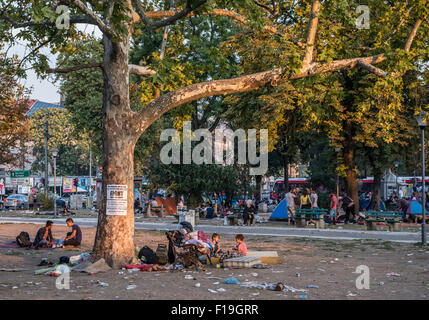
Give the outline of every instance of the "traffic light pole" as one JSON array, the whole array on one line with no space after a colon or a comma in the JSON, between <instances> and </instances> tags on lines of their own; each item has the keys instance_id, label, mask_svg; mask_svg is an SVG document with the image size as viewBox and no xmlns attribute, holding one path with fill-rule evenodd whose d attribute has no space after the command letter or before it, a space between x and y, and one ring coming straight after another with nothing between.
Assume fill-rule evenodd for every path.
<instances>
[{"instance_id":1,"label":"traffic light pole","mask_svg":"<svg viewBox=\"0 0 429 320\"><path fill-rule=\"evenodd\" d=\"M48 176L48 153L47 149L48 141L48 123L47 112L45 112L45 116L44 127L45 125L44 132L44 140L45 146L44 144L45 160L45 184L44 182L45 193L47 196L48 192L49 185Z\"/></svg>"}]
</instances>

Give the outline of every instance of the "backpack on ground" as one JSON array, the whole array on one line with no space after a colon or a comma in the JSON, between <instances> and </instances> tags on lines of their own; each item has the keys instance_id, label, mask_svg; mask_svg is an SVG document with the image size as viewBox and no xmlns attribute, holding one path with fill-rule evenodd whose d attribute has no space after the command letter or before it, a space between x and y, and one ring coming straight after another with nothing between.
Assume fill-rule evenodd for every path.
<instances>
[{"instance_id":1,"label":"backpack on ground","mask_svg":"<svg viewBox=\"0 0 429 320\"><path fill-rule=\"evenodd\" d=\"M168 261L168 252L167 248L165 244L158 244L157 250L156 251L157 263L162 265L167 263Z\"/></svg>"},{"instance_id":2,"label":"backpack on ground","mask_svg":"<svg viewBox=\"0 0 429 320\"><path fill-rule=\"evenodd\" d=\"M26 232L21 232L16 238L16 243L17 243L19 247L31 247L32 245L31 241L30 240L29 234Z\"/></svg>"},{"instance_id":3,"label":"backpack on ground","mask_svg":"<svg viewBox=\"0 0 429 320\"><path fill-rule=\"evenodd\" d=\"M152 249L147 246L145 246L141 249L140 250L138 256L139 259L146 264L156 264L157 262L157 257L155 253Z\"/></svg>"}]
</instances>

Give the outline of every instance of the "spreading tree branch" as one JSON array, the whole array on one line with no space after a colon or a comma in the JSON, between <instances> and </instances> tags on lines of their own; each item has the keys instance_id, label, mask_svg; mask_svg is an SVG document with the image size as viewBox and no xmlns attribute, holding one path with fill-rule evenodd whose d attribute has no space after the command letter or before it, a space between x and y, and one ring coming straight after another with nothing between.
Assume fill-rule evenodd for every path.
<instances>
[{"instance_id":1,"label":"spreading tree branch","mask_svg":"<svg viewBox=\"0 0 429 320\"><path fill-rule=\"evenodd\" d=\"M423 21L423 19L422 18L418 18L407 40L404 48L406 52L409 52L411 48L411 46L419 28L421 25Z\"/></svg>"},{"instance_id":2,"label":"spreading tree branch","mask_svg":"<svg viewBox=\"0 0 429 320\"><path fill-rule=\"evenodd\" d=\"M308 28L307 38L306 43L306 49L305 56L303 60L303 66L307 66L311 63L313 59L314 45L318 24L318 19L320 8L320 2L319 0L315 0L312 5L311 14L309 21Z\"/></svg>"},{"instance_id":3,"label":"spreading tree branch","mask_svg":"<svg viewBox=\"0 0 429 320\"><path fill-rule=\"evenodd\" d=\"M201 13L207 15L218 16L222 16L231 18L243 24L249 24L245 17L233 11L222 9L214 9L211 11ZM173 11L154 11L150 12L146 12L147 19L159 19L171 17L175 16L177 14ZM279 35L279 31L275 27L271 26L264 26L264 30L271 33ZM194 15L193 11L187 14L187 18Z\"/></svg>"},{"instance_id":4,"label":"spreading tree branch","mask_svg":"<svg viewBox=\"0 0 429 320\"><path fill-rule=\"evenodd\" d=\"M142 133L154 121L170 110L182 104L203 98L216 95L225 95L256 90L269 83L279 81L286 70L283 68L277 68L272 70L261 72L230 79L209 81L191 85L165 94L146 105L133 119L135 119L138 133ZM289 77L290 80L303 78L315 75L355 68L363 64L376 64L386 60L385 54L375 55L375 56L338 60L327 63L312 63L308 66L301 69L300 72Z\"/></svg>"},{"instance_id":5,"label":"spreading tree branch","mask_svg":"<svg viewBox=\"0 0 429 320\"><path fill-rule=\"evenodd\" d=\"M95 68L99 67L100 68L104 65L101 63L91 63L87 64L84 64L62 69L49 69L46 71L48 74L53 73L67 73L75 71L78 71L84 69Z\"/></svg>"},{"instance_id":6,"label":"spreading tree branch","mask_svg":"<svg viewBox=\"0 0 429 320\"><path fill-rule=\"evenodd\" d=\"M8 21L14 28L24 28L34 26L43 25L55 27L55 22L53 22L49 19L44 19L41 21L37 22L32 20L24 22L19 23L10 17L2 13L1 15L0 13L0 19ZM84 23L86 24L97 25L96 21L89 17L84 14L82 15L74 15L70 16L70 24Z\"/></svg>"},{"instance_id":7,"label":"spreading tree branch","mask_svg":"<svg viewBox=\"0 0 429 320\"><path fill-rule=\"evenodd\" d=\"M370 64L366 63L362 61L359 61L358 64L360 67L380 77L386 77L389 73Z\"/></svg>"},{"instance_id":8,"label":"spreading tree branch","mask_svg":"<svg viewBox=\"0 0 429 320\"><path fill-rule=\"evenodd\" d=\"M104 23L102 19L101 19L82 2L83 1L77 0L70 0L70 2L80 9L85 15L94 21L99 28L108 38L112 38L115 37L115 33L113 29Z\"/></svg>"},{"instance_id":9,"label":"spreading tree branch","mask_svg":"<svg viewBox=\"0 0 429 320\"><path fill-rule=\"evenodd\" d=\"M156 71L152 70L145 66L142 66L131 64L128 65L129 72L130 74L143 75L152 75L156 74Z\"/></svg>"}]
</instances>

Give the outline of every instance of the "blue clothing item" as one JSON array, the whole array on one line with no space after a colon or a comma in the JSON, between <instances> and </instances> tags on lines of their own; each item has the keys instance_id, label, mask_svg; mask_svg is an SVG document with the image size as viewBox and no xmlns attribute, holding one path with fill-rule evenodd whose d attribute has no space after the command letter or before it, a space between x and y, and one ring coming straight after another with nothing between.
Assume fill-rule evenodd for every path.
<instances>
[{"instance_id":1,"label":"blue clothing item","mask_svg":"<svg viewBox=\"0 0 429 320\"><path fill-rule=\"evenodd\" d=\"M336 209L334 208L332 209L330 209L330 215L331 219L334 219L336 216Z\"/></svg>"},{"instance_id":2,"label":"blue clothing item","mask_svg":"<svg viewBox=\"0 0 429 320\"><path fill-rule=\"evenodd\" d=\"M72 234L74 230L75 231L76 231L75 237L72 239L70 240L74 240L80 243L81 243L82 239L82 233L80 227L78 225L74 224L72 227Z\"/></svg>"},{"instance_id":3,"label":"blue clothing item","mask_svg":"<svg viewBox=\"0 0 429 320\"><path fill-rule=\"evenodd\" d=\"M207 208L206 211L207 211L206 218L210 219L214 217L214 208L210 207L211 208Z\"/></svg>"}]
</instances>

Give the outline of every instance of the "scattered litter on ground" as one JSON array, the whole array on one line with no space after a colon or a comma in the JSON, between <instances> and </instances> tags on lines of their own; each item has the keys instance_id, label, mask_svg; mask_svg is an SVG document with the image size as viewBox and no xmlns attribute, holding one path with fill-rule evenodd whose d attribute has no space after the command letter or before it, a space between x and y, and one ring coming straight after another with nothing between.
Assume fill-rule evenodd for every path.
<instances>
[{"instance_id":1,"label":"scattered litter on ground","mask_svg":"<svg viewBox=\"0 0 429 320\"><path fill-rule=\"evenodd\" d=\"M97 281L97 284L100 286L105 287L109 286L109 284L105 282Z\"/></svg>"},{"instance_id":2,"label":"scattered litter on ground","mask_svg":"<svg viewBox=\"0 0 429 320\"><path fill-rule=\"evenodd\" d=\"M325 270L321 268L317 268L318 272L319 271L325 272Z\"/></svg>"},{"instance_id":3,"label":"scattered litter on ground","mask_svg":"<svg viewBox=\"0 0 429 320\"><path fill-rule=\"evenodd\" d=\"M358 295L357 294L350 292L346 295L349 297L353 297Z\"/></svg>"},{"instance_id":4,"label":"scattered litter on ground","mask_svg":"<svg viewBox=\"0 0 429 320\"><path fill-rule=\"evenodd\" d=\"M216 290L208 289L209 292L213 293L217 293L217 291Z\"/></svg>"},{"instance_id":5,"label":"scattered litter on ground","mask_svg":"<svg viewBox=\"0 0 429 320\"><path fill-rule=\"evenodd\" d=\"M244 283L240 286L248 288L254 288L263 290L280 291L286 292L291 291L292 293L297 292L306 292L309 290L301 289L297 289L293 287L286 285L282 283L264 283L246 282L248 283Z\"/></svg>"},{"instance_id":6,"label":"scattered litter on ground","mask_svg":"<svg viewBox=\"0 0 429 320\"><path fill-rule=\"evenodd\" d=\"M251 273L252 276L257 277L258 275L258 273Z\"/></svg>"},{"instance_id":7,"label":"scattered litter on ground","mask_svg":"<svg viewBox=\"0 0 429 320\"><path fill-rule=\"evenodd\" d=\"M379 285L382 286L384 285L384 282L380 282Z\"/></svg>"},{"instance_id":8,"label":"scattered litter on ground","mask_svg":"<svg viewBox=\"0 0 429 320\"><path fill-rule=\"evenodd\" d=\"M224 280L224 283L227 284L240 284L240 280L239 282L236 278L232 277L230 278L228 278Z\"/></svg>"},{"instance_id":9,"label":"scattered litter on ground","mask_svg":"<svg viewBox=\"0 0 429 320\"><path fill-rule=\"evenodd\" d=\"M220 292L225 292L227 291L223 288L218 288L217 291Z\"/></svg>"},{"instance_id":10,"label":"scattered litter on ground","mask_svg":"<svg viewBox=\"0 0 429 320\"><path fill-rule=\"evenodd\" d=\"M393 276L400 277L400 274L392 272L391 273L387 273L386 276L390 277Z\"/></svg>"},{"instance_id":11,"label":"scattered litter on ground","mask_svg":"<svg viewBox=\"0 0 429 320\"><path fill-rule=\"evenodd\" d=\"M17 272L26 271L29 269L22 269L18 268L14 269L9 269L1 268L0 271L7 272Z\"/></svg>"},{"instance_id":12,"label":"scattered litter on ground","mask_svg":"<svg viewBox=\"0 0 429 320\"><path fill-rule=\"evenodd\" d=\"M414 261L408 261L408 263L412 263Z\"/></svg>"},{"instance_id":13,"label":"scattered litter on ground","mask_svg":"<svg viewBox=\"0 0 429 320\"><path fill-rule=\"evenodd\" d=\"M132 290L136 288L136 285L128 285L126 289L128 290Z\"/></svg>"},{"instance_id":14,"label":"scattered litter on ground","mask_svg":"<svg viewBox=\"0 0 429 320\"><path fill-rule=\"evenodd\" d=\"M197 283L196 282L195 287L199 287L198 288L202 285L200 283Z\"/></svg>"},{"instance_id":15,"label":"scattered litter on ground","mask_svg":"<svg viewBox=\"0 0 429 320\"><path fill-rule=\"evenodd\" d=\"M279 270L272 270L273 273L282 273L285 271Z\"/></svg>"},{"instance_id":16,"label":"scattered litter on ground","mask_svg":"<svg viewBox=\"0 0 429 320\"><path fill-rule=\"evenodd\" d=\"M195 280L197 279L190 275L185 275L185 277L184 278L188 280Z\"/></svg>"},{"instance_id":17,"label":"scattered litter on ground","mask_svg":"<svg viewBox=\"0 0 429 320\"><path fill-rule=\"evenodd\" d=\"M219 284L219 282L215 282L212 284L217 285Z\"/></svg>"},{"instance_id":18,"label":"scattered litter on ground","mask_svg":"<svg viewBox=\"0 0 429 320\"><path fill-rule=\"evenodd\" d=\"M307 288L319 288L319 286L315 285L310 284L312 285L307 285Z\"/></svg>"},{"instance_id":19,"label":"scattered litter on ground","mask_svg":"<svg viewBox=\"0 0 429 320\"><path fill-rule=\"evenodd\" d=\"M301 276L300 273L296 273L296 277L300 277Z\"/></svg>"},{"instance_id":20,"label":"scattered litter on ground","mask_svg":"<svg viewBox=\"0 0 429 320\"><path fill-rule=\"evenodd\" d=\"M307 299L307 295L299 295L295 296L295 298L306 299Z\"/></svg>"}]
</instances>

